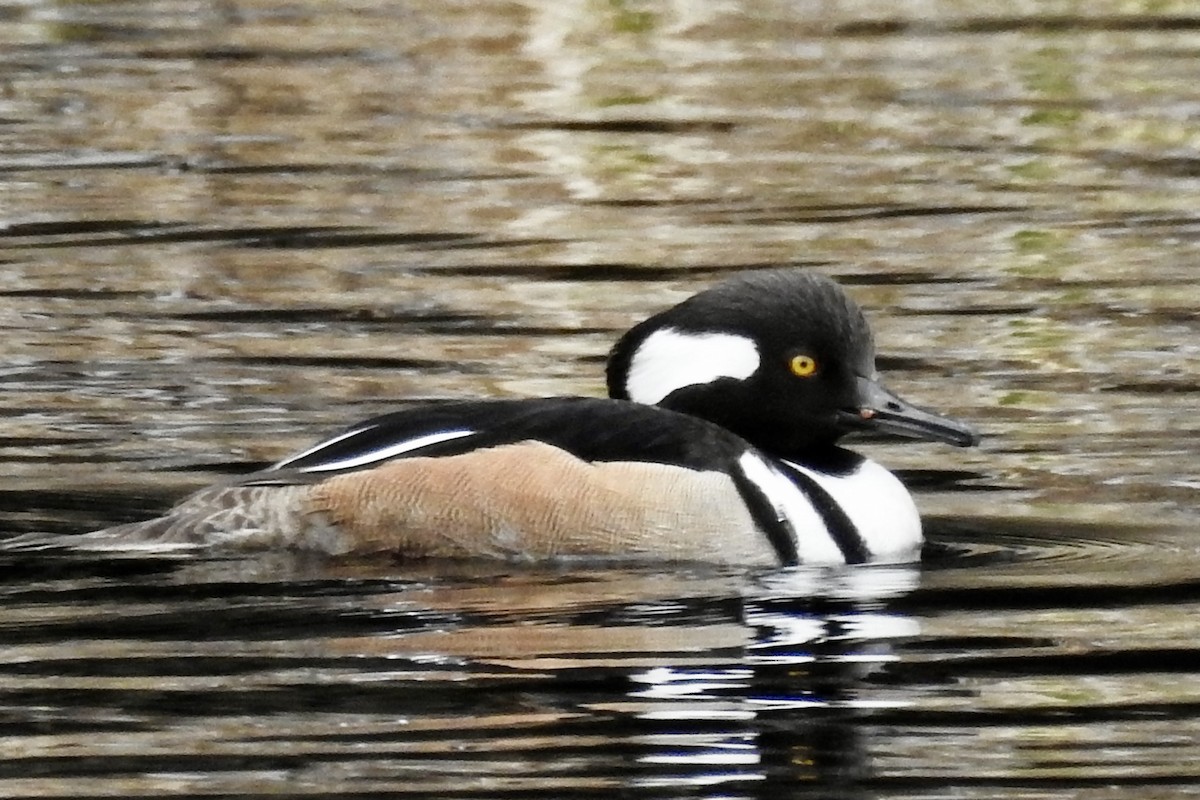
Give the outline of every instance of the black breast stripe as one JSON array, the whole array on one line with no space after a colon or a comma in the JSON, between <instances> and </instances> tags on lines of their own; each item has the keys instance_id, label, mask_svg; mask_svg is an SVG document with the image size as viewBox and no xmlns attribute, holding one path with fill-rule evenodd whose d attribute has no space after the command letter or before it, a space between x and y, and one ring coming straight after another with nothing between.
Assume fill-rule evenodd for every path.
<instances>
[{"instance_id":1,"label":"black breast stripe","mask_svg":"<svg viewBox=\"0 0 1200 800\"><path fill-rule=\"evenodd\" d=\"M856 527L845 512L832 496L811 477L795 469L786 468L786 473L808 497L813 507L821 518L832 539L842 552L847 564L862 564L870 559L871 554L866 542Z\"/></svg>"},{"instance_id":2,"label":"black breast stripe","mask_svg":"<svg viewBox=\"0 0 1200 800\"><path fill-rule=\"evenodd\" d=\"M798 534L789 521L780 518L779 513L760 487L747 478L740 468L731 471L735 484L754 520L765 533L782 566L797 566L800 562L797 547L797 538Z\"/></svg>"}]
</instances>

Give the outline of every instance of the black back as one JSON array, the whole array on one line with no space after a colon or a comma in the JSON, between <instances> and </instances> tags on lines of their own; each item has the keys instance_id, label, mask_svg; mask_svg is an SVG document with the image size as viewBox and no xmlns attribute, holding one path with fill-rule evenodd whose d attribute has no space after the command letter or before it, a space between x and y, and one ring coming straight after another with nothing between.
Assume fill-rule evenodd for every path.
<instances>
[{"instance_id":1,"label":"black back","mask_svg":"<svg viewBox=\"0 0 1200 800\"><path fill-rule=\"evenodd\" d=\"M731 432L699 418L626 401L579 397L539 398L535 399L446 401L414 406L365 421L337 434L299 456L284 459L278 466L248 477L251 482L271 482L271 478L313 472L321 477L374 465L398 457L458 455L478 449L531 440L543 441L586 461L640 461L726 471L750 446ZM370 456L409 442L443 432L464 430L469 434L372 460ZM322 467L350 460L360 461L357 466L341 470Z\"/></svg>"}]
</instances>

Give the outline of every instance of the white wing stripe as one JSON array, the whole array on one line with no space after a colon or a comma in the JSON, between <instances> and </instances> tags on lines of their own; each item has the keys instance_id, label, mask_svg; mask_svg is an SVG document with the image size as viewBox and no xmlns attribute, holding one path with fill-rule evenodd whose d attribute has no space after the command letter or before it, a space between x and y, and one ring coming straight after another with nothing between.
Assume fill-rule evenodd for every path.
<instances>
[{"instance_id":1,"label":"white wing stripe","mask_svg":"<svg viewBox=\"0 0 1200 800\"><path fill-rule=\"evenodd\" d=\"M322 441L300 453L289 456L284 459L273 464L269 469L280 469L284 468L291 463L304 458L312 454L358 434L368 428L356 428L351 430L330 439Z\"/></svg>"},{"instance_id":2,"label":"white wing stripe","mask_svg":"<svg viewBox=\"0 0 1200 800\"><path fill-rule=\"evenodd\" d=\"M351 469L369 464L386 460L402 454L447 441L471 435L476 431L464 429L430 434L406 440L340 460L321 463L299 469L300 472L319 472ZM279 463L285 465L303 456L312 454L327 446L343 439L352 434L347 434L331 440L307 451L299 456L293 457Z\"/></svg>"}]
</instances>

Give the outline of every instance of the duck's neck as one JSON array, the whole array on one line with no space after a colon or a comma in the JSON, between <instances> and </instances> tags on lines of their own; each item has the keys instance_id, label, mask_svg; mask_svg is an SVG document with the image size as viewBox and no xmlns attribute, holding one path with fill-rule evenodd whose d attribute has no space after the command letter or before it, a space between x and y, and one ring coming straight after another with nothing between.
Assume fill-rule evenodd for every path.
<instances>
[{"instance_id":1,"label":"duck's neck","mask_svg":"<svg viewBox=\"0 0 1200 800\"><path fill-rule=\"evenodd\" d=\"M796 453L783 453L766 450L771 455L782 460L808 468L828 475L841 476L852 474L867 460L864 456L833 444L812 447Z\"/></svg>"}]
</instances>

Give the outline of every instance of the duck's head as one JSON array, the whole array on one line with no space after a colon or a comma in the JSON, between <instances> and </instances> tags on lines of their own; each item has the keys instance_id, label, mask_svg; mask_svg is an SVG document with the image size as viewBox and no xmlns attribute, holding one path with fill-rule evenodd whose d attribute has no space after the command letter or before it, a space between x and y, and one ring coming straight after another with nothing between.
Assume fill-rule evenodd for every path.
<instances>
[{"instance_id":1,"label":"duck's head","mask_svg":"<svg viewBox=\"0 0 1200 800\"><path fill-rule=\"evenodd\" d=\"M883 387L878 381L872 336L862 311L835 282L817 273L795 268L749 273L718 284L635 326L616 344L610 356L607 374L610 396L658 406L708 419L734 432L761 449L788 458L834 442L851 431L873 430L964 446L978 444L979 434L966 424L911 405Z\"/></svg>"}]
</instances>

